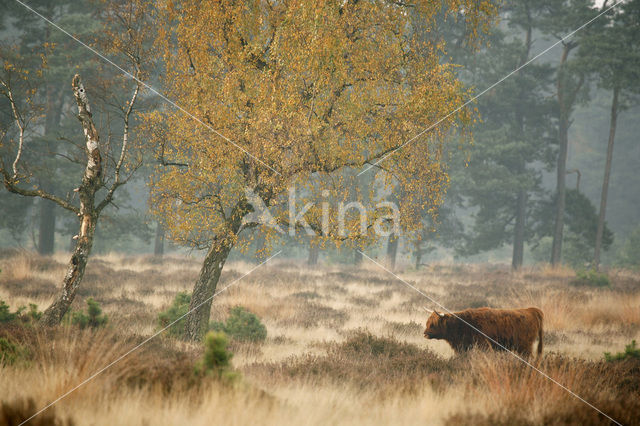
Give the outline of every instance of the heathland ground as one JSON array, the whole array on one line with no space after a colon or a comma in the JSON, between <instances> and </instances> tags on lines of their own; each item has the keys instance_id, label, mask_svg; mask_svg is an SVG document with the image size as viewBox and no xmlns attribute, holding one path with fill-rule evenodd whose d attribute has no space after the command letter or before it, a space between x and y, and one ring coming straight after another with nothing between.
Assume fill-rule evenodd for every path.
<instances>
[{"instance_id":1,"label":"heathland ground","mask_svg":"<svg viewBox=\"0 0 640 426\"><path fill-rule=\"evenodd\" d=\"M163 333L83 385L33 420L33 425L70 422L77 425L152 424L519 424L610 424L610 420L567 391L508 354L476 350L457 357L444 341L426 341L422 335L427 314L422 309L436 305L366 259L360 267L326 265L310 268L301 263L275 259L232 285L213 301L212 320L224 321L232 307L241 306L258 316L267 328L267 339L260 343L230 342L233 369L239 373L232 383L194 375L194 367L203 354L202 345L190 344ZM640 273L624 270L609 270L609 287L576 286L574 270L539 266L513 272L501 265L434 265L418 270L397 270L398 275L451 310L485 306L508 308L538 306L545 314L544 356L535 366L620 423L640 425L640 360L605 361L603 352L619 352L634 339L640 341ZM190 291L199 269L199 259L184 257L155 258L139 256L108 255L92 257L73 308L85 308L88 297L96 300L109 318L105 326L95 329L66 324L54 330L13 323L0 324L0 335L20 348L16 361L0 363L0 422L18 418L48 404L159 330L158 314L169 307L178 292ZM0 255L0 296L13 310L34 303L42 310L55 296L65 269L65 256L40 257L28 252L6 251ZM256 265L234 261L226 266L218 289L234 281Z\"/></svg>"}]
</instances>

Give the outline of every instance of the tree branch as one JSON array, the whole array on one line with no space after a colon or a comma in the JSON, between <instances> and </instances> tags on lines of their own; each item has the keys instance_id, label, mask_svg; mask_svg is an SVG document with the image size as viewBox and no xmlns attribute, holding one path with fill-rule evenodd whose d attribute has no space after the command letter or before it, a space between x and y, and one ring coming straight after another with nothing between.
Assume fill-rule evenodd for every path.
<instances>
[{"instance_id":1,"label":"tree branch","mask_svg":"<svg viewBox=\"0 0 640 426\"><path fill-rule=\"evenodd\" d=\"M79 208L73 205L67 201L53 194L51 194L39 188L33 189L27 189L19 187L15 179L4 168L0 168L0 172L3 176L3 184L8 191L13 193L25 196L43 198L54 202L63 208L71 211L77 214L79 213Z\"/></svg>"},{"instance_id":2,"label":"tree branch","mask_svg":"<svg viewBox=\"0 0 640 426\"><path fill-rule=\"evenodd\" d=\"M15 158L12 164L13 178L15 180L18 174L17 167L21 157L23 150L24 141L25 123L24 119L20 113L15 101L12 90L9 83L1 78L0 80L0 84L5 87L6 90L5 95L8 99L10 103L14 120L19 130L19 138L18 149Z\"/></svg>"},{"instance_id":3,"label":"tree branch","mask_svg":"<svg viewBox=\"0 0 640 426\"><path fill-rule=\"evenodd\" d=\"M139 64L135 62L135 77L136 85L134 91L124 115L124 125L122 146L119 158L114 170L114 181L110 187L107 194L97 207L98 213L112 201L114 193L118 187L124 184L128 178L123 182L120 178L121 169L128 149L130 121L130 117L141 89L140 72Z\"/></svg>"}]
</instances>

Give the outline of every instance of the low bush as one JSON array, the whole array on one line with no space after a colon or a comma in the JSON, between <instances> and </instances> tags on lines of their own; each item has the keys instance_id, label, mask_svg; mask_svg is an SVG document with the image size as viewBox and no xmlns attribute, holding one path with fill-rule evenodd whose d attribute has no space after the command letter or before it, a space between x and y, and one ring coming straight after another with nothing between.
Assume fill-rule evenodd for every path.
<instances>
[{"instance_id":1,"label":"low bush","mask_svg":"<svg viewBox=\"0 0 640 426\"><path fill-rule=\"evenodd\" d=\"M206 334L204 341L204 354L202 360L197 363L194 370L196 375L200 377L204 375L212 376L218 379L222 379L226 381L233 381L238 377L236 373L231 370L231 359L233 355L228 349L228 340L226 335L222 332L211 331Z\"/></svg>"},{"instance_id":2,"label":"low bush","mask_svg":"<svg viewBox=\"0 0 640 426\"><path fill-rule=\"evenodd\" d=\"M10 365L21 359L25 358L27 353L25 348L4 337L0 337L0 366L5 365Z\"/></svg>"},{"instance_id":3,"label":"low bush","mask_svg":"<svg viewBox=\"0 0 640 426\"><path fill-rule=\"evenodd\" d=\"M464 382L473 383L474 393L491 396L492 403L484 413L459 413L444 421L446 425L587 425L613 424L597 411L591 409L548 378L552 377L559 382L570 386L571 390L621 424L639 424L637 414L640 407L640 400L637 396L640 391L640 362L636 359L627 359L620 362L593 361L570 357L555 353L546 354L533 369L506 353L471 352L469 356L469 361L462 373ZM536 407L529 410L532 400ZM541 375L539 371L544 371L548 377Z\"/></svg>"},{"instance_id":4,"label":"low bush","mask_svg":"<svg viewBox=\"0 0 640 426\"><path fill-rule=\"evenodd\" d=\"M231 309L230 314L225 323L219 322L213 322L209 325L211 330L219 332L223 332L236 341L247 342L263 342L267 336L267 330L263 323L260 321L259 317L242 307L238 306Z\"/></svg>"},{"instance_id":5,"label":"low bush","mask_svg":"<svg viewBox=\"0 0 640 426\"><path fill-rule=\"evenodd\" d=\"M254 375L262 375L270 380L279 380L287 383L292 379L307 381L333 382L342 384L347 383L362 389L373 390L381 394L388 392L418 392L427 382L439 390L451 382L457 361L451 362L439 357L429 350L388 337L375 336L366 331L355 331L343 343L331 343L326 346L326 354L322 355L309 354L300 356L295 356L283 361L274 363L257 363L247 367L247 371Z\"/></svg>"},{"instance_id":6,"label":"low bush","mask_svg":"<svg viewBox=\"0 0 640 426\"><path fill-rule=\"evenodd\" d=\"M520 407L508 407L496 412L482 413L455 413L444 421L444 426L532 426L539 425L562 426L591 426L610 425L614 423L595 410L585 405L582 401L574 400L561 404L557 404L545 408L543 414L537 416L529 414ZM636 425L640 424L637 417L640 407L638 398L626 397L614 400L602 398L589 400L593 405L613 419L619 424Z\"/></svg>"},{"instance_id":7,"label":"low bush","mask_svg":"<svg viewBox=\"0 0 640 426\"><path fill-rule=\"evenodd\" d=\"M604 356L607 361L618 361L633 358L640 359L640 350L637 346L636 340L632 340L630 344L625 346L625 350L614 355L608 352L604 352Z\"/></svg>"},{"instance_id":8,"label":"low bush","mask_svg":"<svg viewBox=\"0 0 640 426\"><path fill-rule=\"evenodd\" d=\"M158 320L160 328L164 328L172 324L167 331L171 335L178 337L183 336L185 325L185 319L179 319L186 315L189 309L190 299L191 296L185 292L179 292L175 297L172 304L169 308L158 315Z\"/></svg>"},{"instance_id":9,"label":"low bush","mask_svg":"<svg viewBox=\"0 0 640 426\"><path fill-rule=\"evenodd\" d=\"M0 300L0 323L6 323L15 321L19 320L25 323L29 323L29 324L37 322L42 316L42 312L38 311L37 305L32 303L29 304L29 309L25 306L20 306L15 312L11 312L9 306L2 300Z\"/></svg>"},{"instance_id":10,"label":"low bush","mask_svg":"<svg viewBox=\"0 0 640 426\"><path fill-rule=\"evenodd\" d=\"M42 316L42 312L38 310L38 305L31 303L29 305L29 309L23 306L18 309L17 313L20 317L29 322L34 323L38 321Z\"/></svg>"},{"instance_id":11,"label":"low bush","mask_svg":"<svg viewBox=\"0 0 640 426\"><path fill-rule=\"evenodd\" d=\"M611 283L609 278L606 274L600 273L593 269L591 269L586 271L580 270L576 272L576 277L571 283L572 285L577 286L604 287L609 287Z\"/></svg>"},{"instance_id":12,"label":"low bush","mask_svg":"<svg viewBox=\"0 0 640 426\"><path fill-rule=\"evenodd\" d=\"M102 309L98 303L92 298L87 299L87 311L86 315L83 311L77 311L72 313L71 320L72 324L79 326L81 328L91 327L92 328L96 328L104 326L108 322L108 317L102 313Z\"/></svg>"},{"instance_id":13,"label":"low bush","mask_svg":"<svg viewBox=\"0 0 640 426\"><path fill-rule=\"evenodd\" d=\"M15 320L16 316L16 314L11 312L9 306L2 300L0 300L0 322L9 322Z\"/></svg>"}]
</instances>

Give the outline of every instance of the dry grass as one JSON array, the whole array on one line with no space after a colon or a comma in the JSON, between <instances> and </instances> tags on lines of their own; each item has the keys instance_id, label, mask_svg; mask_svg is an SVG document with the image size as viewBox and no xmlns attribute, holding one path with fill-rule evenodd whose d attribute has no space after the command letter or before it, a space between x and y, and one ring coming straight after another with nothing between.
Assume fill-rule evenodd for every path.
<instances>
[{"instance_id":1,"label":"dry grass","mask_svg":"<svg viewBox=\"0 0 640 426\"><path fill-rule=\"evenodd\" d=\"M58 403L41 424L160 424L210 424L212 418L225 424L419 424L608 424L606 419L559 387L505 353L476 352L456 357L445 342L422 339L426 300L377 267L366 263L359 269L343 266L324 266L311 270L287 260L260 268L214 300L212 319L223 320L232 306L241 305L260 316L269 333L264 344L232 344L234 366L243 376L234 387L194 377L193 366L203 349L161 335ZM436 265L420 271L401 271L402 277L453 310L477 306L514 307L539 306L545 313L545 355L538 367L619 421L632 425L640 420L640 363L604 363L603 351L618 352L632 339L640 340L640 276L624 269L610 272L612 287L603 289L578 288L568 285L574 274L565 268L539 267L515 273L500 265L468 266ZM89 296L97 300L111 319L107 328L98 331L82 330L69 326L49 331L14 327L0 327L0 337L6 337L28 349L25 361L0 367L0 418L17 418L47 404L157 331L157 314L171 304L176 292L190 290L199 269L199 259L181 257L158 259L109 255L92 259L74 307L79 310ZM14 309L31 301L45 307L55 294L65 266L63 255L45 258L22 252L0 253L0 297ZM254 266L243 261L228 264L219 285L229 284Z\"/></svg>"}]
</instances>

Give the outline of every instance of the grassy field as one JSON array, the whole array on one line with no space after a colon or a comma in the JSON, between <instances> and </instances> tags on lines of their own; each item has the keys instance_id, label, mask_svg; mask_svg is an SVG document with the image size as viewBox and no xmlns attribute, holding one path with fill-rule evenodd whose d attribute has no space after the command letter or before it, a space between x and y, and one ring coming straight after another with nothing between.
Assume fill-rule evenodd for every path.
<instances>
[{"instance_id":1,"label":"grassy field","mask_svg":"<svg viewBox=\"0 0 640 426\"><path fill-rule=\"evenodd\" d=\"M422 335L426 315L421 307L434 307L428 300L374 264L365 262L361 267L325 266L309 269L304 265L277 259L239 281L214 300L211 320L224 320L233 306L242 306L259 316L269 332L265 343L231 343L233 368L241 374L233 384L193 376L194 365L202 355L202 345L186 343L161 334L64 398L36 419L31 424L111 425L116 424L453 424L610 424L609 420L579 399L506 353L475 351L457 357L444 341L426 341ZM619 352L634 339L640 340L640 274L622 270L608 271L612 284L604 289L570 285L576 274L570 269L530 268L514 273L504 266L433 265L418 271L400 270L399 275L452 310L484 306L511 308L537 306L545 313L544 355L537 367L622 424L640 424L640 359L605 362L603 352ZM110 319L105 327L93 331L69 325L50 330L6 324L0 326L0 336L19 344L24 351L20 360L0 366L0 423L34 412L74 387L158 330L158 314L169 306L179 291L190 291L199 269L198 259L168 257L161 259L111 255L92 258L74 306L80 310L90 296L99 302ZM13 308L35 302L42 310L52 300L64 272L66 259L64 255L42 258L29 253L5 252L0 257L0 298ZM256 265L237 262L226 265L219 288L240 277Z\"/></svg>"}]
</instances>

